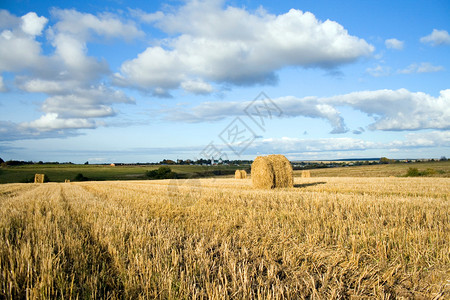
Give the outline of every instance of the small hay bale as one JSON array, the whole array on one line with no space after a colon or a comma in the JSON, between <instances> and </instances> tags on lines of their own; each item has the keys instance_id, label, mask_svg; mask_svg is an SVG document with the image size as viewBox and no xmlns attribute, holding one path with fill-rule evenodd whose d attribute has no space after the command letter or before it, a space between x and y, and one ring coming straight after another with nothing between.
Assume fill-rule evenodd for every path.
<instances>
[{"instance_id":1,"label":"small hay bale","mask_svg":"<svg viewBox=\"0 0 450 300\"><path fill-rule=\"evenodd\" d=\"M309 170L303 170L301 174L301 178L309 178L311 177L310 172Z\"/></svg>"},{"instance_id":2,"label":"small hay bale","mask_svg":"<svg viewBox=\"0 0 450 300\"><path fill-rule=\"evenodd\" d=\"M247 178L247 174L245 170L236 170L235 173L235 179L243 179Z\"/></svg>"},{"instance_id":3,"label":"small hay bale","mask_svg":"<svg viewBox=\"0 0 450 300\"><path fill-rule=\"evenodd\" d=\"M35 174L34 183L44 183L45 174Z\"/></svg>"},{"instance_id":4,"label":"small hay bale","mask_svg":"<svg viewBox=\"0 0 450 300\"><path fill-rule=\"evenodd\" d=\"M264 188L268 189L275 188L280 188L293 187L293 170L291 165L289 161L285 156L281 155L270 155L266 156L258 156L253 162L251 167L251 171L252 183L254 187L259 188Z\"/></svg>"},{"instance_id":5,"label":"small hay bale","mask_svg":"<svg viewBox=\"0 0 450 300\"><path fill-rule=\"evenodd\" d=\"M65 179L65 183L70 183L70 180L69 179Z\"/></svg>"}]
</instances>

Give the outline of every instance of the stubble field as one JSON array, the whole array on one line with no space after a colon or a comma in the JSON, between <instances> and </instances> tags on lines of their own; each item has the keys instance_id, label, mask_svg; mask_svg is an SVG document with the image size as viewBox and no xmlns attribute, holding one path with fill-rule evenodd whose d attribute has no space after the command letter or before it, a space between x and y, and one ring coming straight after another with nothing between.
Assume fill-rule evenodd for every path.
<instances>
[{"instance_id":1,"label":"stubble field","mask_svg":"<svg viewBox=\"0 0 450 300\"><path fill-rule=\"evenodd\" d=\"M252 188L251 180L215 179L27 184L0 184L0 298L93 298L236 299L261 298L265 299L296 298L316 299L363 298L396 299L449 299L450 292L450 178L397 178L316 177L312 178L295 178L295 189L261 190Z\"/></svg>"}]
</instances>

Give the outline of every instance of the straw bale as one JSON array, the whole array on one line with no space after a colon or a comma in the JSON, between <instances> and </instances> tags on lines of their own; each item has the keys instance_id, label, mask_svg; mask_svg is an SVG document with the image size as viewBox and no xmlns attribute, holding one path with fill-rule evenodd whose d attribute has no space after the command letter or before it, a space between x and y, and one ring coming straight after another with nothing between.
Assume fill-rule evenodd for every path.
<instances>
[{"instance_id":1,"label":"straw bale","mask_svg":"<svg viewBox=\"0 0 450 300\"><path fill-rule=\"evenodd\" d=\"M247 176L247 174L245 170L236 170L235 173L235 179L245 179Z\"/></svg>"},{"instance_id":2,"label":"straw bale","mask_svg":"<svg viewBox=\"0 0 450 300\"><path fill-rule=\"evenodd\" d=\"M292 167L289 161L285 156L281 155L269 155L267 156L258 156L254 161L251 167L251 174L253 186L257 188L264 188L268 189L273 188L278 188L293 187L293 172Z\"/></svg>"},{"instance_id":3,"label":"straw bale","mask_svg":"<svg viewBox=\"0 0 450 300\"><path fill-rule=\"evenodd\" d=\"M301 178L309 178L311 177L310 172L309 170L303 170L301 174Z\"/></svg>"},{"instance_id":4,"label":"straw bale","mask_svg":"<svg viewBox=\"0 0 450 300\"><path fill-rule=\"evenodd\" d=\"M44 179L45 175L43 174L35 174L34 183L44 183Z\"/></svg>"}]
</instances>

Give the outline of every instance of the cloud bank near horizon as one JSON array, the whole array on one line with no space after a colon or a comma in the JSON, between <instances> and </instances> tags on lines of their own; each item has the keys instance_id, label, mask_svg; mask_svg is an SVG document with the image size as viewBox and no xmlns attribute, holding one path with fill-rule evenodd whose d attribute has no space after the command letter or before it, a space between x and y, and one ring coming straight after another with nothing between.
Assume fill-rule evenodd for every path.
<instances>
[{"instance_id":1,"label":"cloud bank near horizon","mask_svg":"<svg viewBox=\"0 0 450 300\"><path fill-rule=\"evenodd\" d=\"M421 92L411 92L405 89L393 90L384 89L383 90L352 92L352 93L323 98L313 97L298 98L293 96L281 97L272 100L283 112L282 117L299 117L318 118L327 121L332 127L332 133L344 133L348 131L344 120L338 108L346 106L363 113L373 118L374 122L368 125L368 129L386 131L411 131L427 129L433 129L446 130L450 129L450 89L442 90L439 96L435 97ZM245 108L250 105L253 101L225 102L205 102L191 108L180 107L165 111L167 120L191 123L218 121L228 117L241 116L245 115Z\"/></svg>"}]
</instances>

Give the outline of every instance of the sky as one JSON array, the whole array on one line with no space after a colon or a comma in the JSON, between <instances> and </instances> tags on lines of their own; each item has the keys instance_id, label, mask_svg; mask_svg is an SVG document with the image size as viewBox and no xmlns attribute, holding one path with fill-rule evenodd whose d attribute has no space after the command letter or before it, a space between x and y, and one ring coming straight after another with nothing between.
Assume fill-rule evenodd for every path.
<instances>
[{"instance_id":1,"label":"sky","mask_svg":"<svg viewBox=\"0 0 450 300\"><path fill-rule=\"evenodd\" d=\"M253 159L258 155L283 154L292 160L326 160L352 158L450 158L450 1L436 1L237 1L124 1L120 0L62 1L0 0L0 158L7 160L107 163L112 162L155 162L165 159Z\"/></svg>"}]
</instances>

